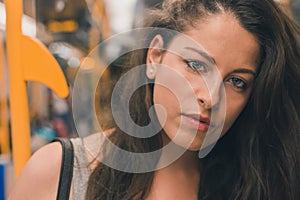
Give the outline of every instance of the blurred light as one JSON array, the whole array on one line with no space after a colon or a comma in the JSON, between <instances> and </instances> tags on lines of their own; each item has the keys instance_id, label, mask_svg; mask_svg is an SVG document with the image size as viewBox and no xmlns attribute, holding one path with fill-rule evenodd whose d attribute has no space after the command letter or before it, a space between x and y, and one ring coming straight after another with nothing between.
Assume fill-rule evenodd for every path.
<instances>
[{"instance_id":1,"label":"blurred light","mask_svg":"<svg viewBox=\"0 0 300 200\"><path fill-rule=\"evenodd\" d=\"M50 20L47 25L47 29L51 32L55 33L64 32L75 32L78 28L78 23L76 21L72 20L58 21Z\"/></svg>"},{"instance_id":2,"label":"blurred light","mask_svg":"<svg viewBox=\"0 0 300 200\"><path fill-rule=\"evenodd\" d=\"M0 30L5 30L6 20L6 15L5 8L3 3L0 3Z\"/></svg>"},{"instance_id":3,"label":"blurred light","mask_svg":"<svg viewBox=\"0 0 300 200\"><path fill-rule=\"evenodd\" d=\"M121 32L130 30L132 28L133 24L135 9L136 1L138 0L121 0L123 1L117 0L105 0L105 4L107 8L108 16L110 25L114 33L119 33Z\"/></svg>"},{"instance_id":4,"label":"blurred light","mask_svg":"<svg viewBox=\"0 0 300 200\"><path fill-rule=\"evenodd\" d=\"M82 51L66 42L54 42L50 44L48 48L51 53L56 55L65 60L67 63L69 67L79 67L80 65L80 59L83 58L84 54Z\"/></svg>"},{"instance_id":5,"label":"blurred light","mask_svg":"<svg viewBox=\"0 0 300 200\"><path fill-rule=\"evenodd\" d=\"M80 62L79 58L75 57L71 57L68 61L68 66L71 67L79 67L80 66Z\"/></svg>"},{"instance_id":6,"label":"blurred light","mask_svg":"<svg viewBox=\"0 0 300 200\"><path fill-rule=\"evenodd\" d=\"M62 12L64 10L65 6L65 2L61 0L57 1L56 0L55 6L55 10L58 12Z\"/></svg>"},{"instance_id":7,"label":"blurred light","mask_svg":"<svg viewBox=\"0 0 300 200\"><path fill-rule=\"evenodd\" d=\"M82 59L82 64L81 62L80 68L84 70L90 70L94 69L95 65L95 60L93 58L89 57L86 57Z\"/></svg>"}]
</instances>

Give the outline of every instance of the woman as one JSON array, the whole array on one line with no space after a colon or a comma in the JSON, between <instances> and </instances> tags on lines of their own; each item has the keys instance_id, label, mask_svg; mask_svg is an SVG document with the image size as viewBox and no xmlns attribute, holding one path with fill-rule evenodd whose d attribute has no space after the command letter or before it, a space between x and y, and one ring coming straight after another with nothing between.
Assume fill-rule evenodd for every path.
<instances>
[{"instance_id":1,"label":"woman","mask_svg":"<svg viewBox=\"0 0 300 200\"><path fill-rule=\"evenodd\" d=\"M130 152L143 153L155 151L170 143L187 149L178 159L161 168L137 173L119 170L107 165L107 161L117 161L121 158L118 153L106 148L110 143L105 144L101 154L101 159L97 162L88 151L87 156L90 162L91 171L86 188L75 185L76 169L70 198L80 199L190 199L300 199L299 148L299 94L300 32L296 24L283 13L272 0L173 0L165 2L162 9L153 11L151 16L152 22L147 26L171 29L182 33L200 45L194 46L178 34L166 34L154 31L149 36L148 49L142 51L141 57L134 56L131 66L147 64L131 84L146 79L149 83L139 88L130 99L130 115L134 122L142 127L156 121L148 110L153 104L161 104L163 110L156 107L156 116L162 129L159 133L149 138L139 138L128 135L128 131L137 137L136 129L128 127L125 131L117 126L106 134L115 145ZM61 144L53 143L43 148L34 155L25 167L11 194L11 199L55 199L59 180L61 157ZM225 101L226 112L219 140L211 152L203 158L198 159L198 151L202 146L211 126L218 126L218 121L212 120L213 111L220 109ZM216 67L219 75L213 81L217 87L212 87L207 83L210 65ZM174 92L167 85L176 85L181 76L184 87ZM197 105L188 106L177 99L196 99ZM164 159L163 151L161 156L152 160L156 166ZM209 141L204 148L209 147L215 141ZM73 146L78 146L73 139ZM52 163L45 162L51 158ZM74 159L83 159L81 156ZM135 163L144 163L140 160ZM91 141L95 139L85 139Z\"/></svg>"}]
</instances>

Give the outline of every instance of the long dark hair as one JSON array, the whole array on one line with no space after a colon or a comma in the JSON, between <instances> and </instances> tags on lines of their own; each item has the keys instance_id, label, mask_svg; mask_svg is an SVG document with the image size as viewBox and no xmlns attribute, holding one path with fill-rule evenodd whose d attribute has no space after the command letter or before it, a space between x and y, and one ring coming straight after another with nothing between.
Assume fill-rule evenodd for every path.
<instances>
[{"instance_id":1,"label":"long dark hair","mask_svg":"<svg viewBox=\"0 0 300 200\"><path fill-rule=\"evenodd\" d=\"M273 0L166 0L161 9L151 12L151 23L146 26L167 28L181 32L193 27L195 23L206 17L222 13L229 13L236 17L242 26L255 36L260 45L260 65L251 96L246 106L234 124L224 137L220 139L210 154L201 160L201 174L198 199L273 199L300 199L300 193L300 106L299 102L300 92L299 78L300 74L300 32L295 22L282 12ZM102 199L120 199L124 200L145 198L152 184L154 172L142 173L128 173L116 170L100 163L90 176L86 196L87 200ZM127 135L117 128L111 137L112 141L122 148L134 152L149 152L161 148L162 144L159 134L148 139L138 139ZM151 122L147 112L152 103L152 84L141 86L131 100L130 112L133 119L137 124L146 125ZM131 66L136 66L145 63L147 49L131 60ZM146 79L145 70L136 78ZM114 160L114 154L107 152L106 156Z\"/></svg>"}]
</instances>

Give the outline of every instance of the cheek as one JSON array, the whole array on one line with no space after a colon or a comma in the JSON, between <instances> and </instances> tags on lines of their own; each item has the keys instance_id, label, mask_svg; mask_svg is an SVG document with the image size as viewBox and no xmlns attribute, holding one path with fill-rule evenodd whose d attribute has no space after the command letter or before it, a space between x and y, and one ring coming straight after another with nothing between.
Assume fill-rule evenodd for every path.
<instances>
[{"instance_id":1,"label":"cheek","mask_svg":"<svg viewBox=\"0 0 300 200\"><path fill-rule=\"evenodd\" d=\"M180 112L180 105L178 100L175 94L169 89L165 87L158 84L154 85L153 101L156 107L156 113L158 117L160 122L165 121L162 119L170 120L174 114L178 112Z\"/></svg>"}]
</instances>

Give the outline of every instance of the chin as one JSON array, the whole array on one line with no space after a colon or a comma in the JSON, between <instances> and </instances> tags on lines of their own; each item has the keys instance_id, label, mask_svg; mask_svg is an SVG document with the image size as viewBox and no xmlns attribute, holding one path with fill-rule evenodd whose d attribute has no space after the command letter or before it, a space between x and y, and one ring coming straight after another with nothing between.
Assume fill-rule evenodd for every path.
<instances>
[{"instance_id":1,"label":"chin","mask_svg":"<svg viewBox=\"0 0 300 200\"><path fill-rule=\"evenodd\" d=\"M184 148L189 151L195 151L195 152L200 150L200 147L201 149L203 143L203 139L199 139L201 138L197 139L195 138L191 144L189 144L188 148L185 144L185 147L184 144L176 143L175 141L175 143L183 148Z\"/></svg>"},{"instance_id":2,"label":"chin","mask_svg":"<svg viewBox=\"0 0 300 200\"><path fill-rule=\"evenodd\" d=\"M190 151L199 151L202 146L202 142L200 143L192 144L194 143L192 143L187 150Z\"/></svg>"}]
</instances>

